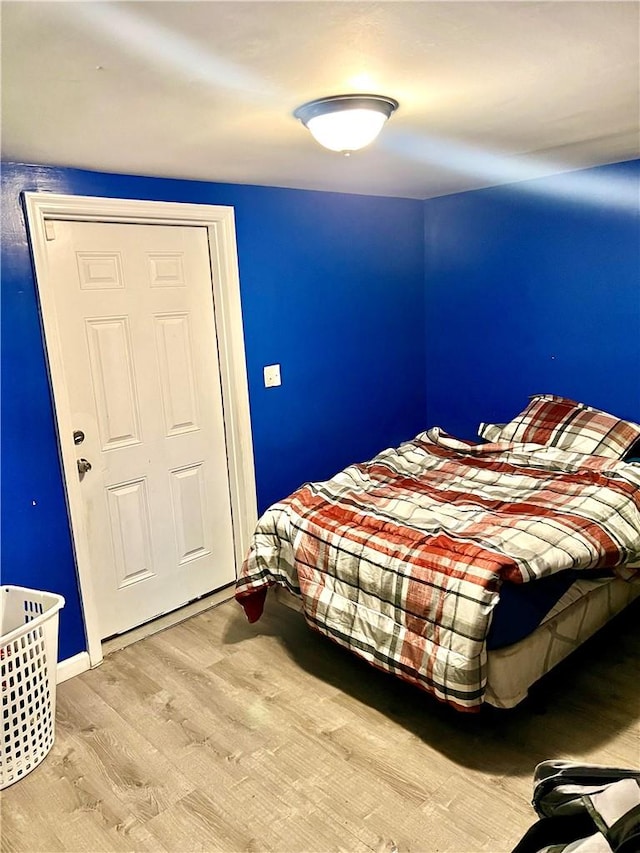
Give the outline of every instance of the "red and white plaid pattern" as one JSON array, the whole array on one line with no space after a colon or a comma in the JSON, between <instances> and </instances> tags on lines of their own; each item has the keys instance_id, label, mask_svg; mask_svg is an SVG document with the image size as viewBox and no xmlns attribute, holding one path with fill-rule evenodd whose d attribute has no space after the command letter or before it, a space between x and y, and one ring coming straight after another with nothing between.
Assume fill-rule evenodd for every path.
<instances>
[{"instance_id":1,"label":"red and white plaid pattern","mask_svg":"<svg viewBox=\"0 0 640 853\"><path fill-rule=\"evenodd\" d=\"M501 427L499 438L487 428L493 425L481 424L482 436L493 440L549 445L568 451L619 459L640 439L640 425L620 419L610 414L569 399L548 394L535 396L524 410L509 423Z\"/></svg>"},{"instance_id":2,"label":"red and white plaid pattern","mask_svg":"<svg viewBox=\"0 0 640 853\"><path fill-rule=\"evenodd\" d=\"M259 616L267 587L278 583L301 597L308 624L371 663L416 684L461 710L477 709L483 700L486 677L486 637L502 580L525 582L568 568L640 566L640 470L637 466L545 447L489 444L477 445L443 436L436 428L397 448L385 450L368 463L350 466L327 482L307 484L266 512L259 522L235 592L252 621Z\"/></svg>"},{"instance_id":3,"label":"red and white plaid pattern","mask_svg":"<svg viewBox=\"0 0 640 853\"><path fill-rule=\"evenodd\" d=\"M506 424L496 424L481 422L477 431L479 436L490 442L498 442L501 438L502 430Z\"/></svg>"}]
</instances>

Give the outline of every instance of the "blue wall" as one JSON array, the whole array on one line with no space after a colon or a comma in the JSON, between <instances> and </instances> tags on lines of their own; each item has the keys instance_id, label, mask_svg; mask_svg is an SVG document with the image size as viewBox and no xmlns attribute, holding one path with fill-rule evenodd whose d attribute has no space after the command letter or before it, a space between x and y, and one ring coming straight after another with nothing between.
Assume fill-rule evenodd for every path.
<instances>
[{"instance_id":1,"label":"blue wall","mask_svg":"<svg viewBox=\"0 0 640 853\"><path fill-rule=\"evenodd\" d=\"M2 164L2 581L60 592L68 599L61 617L60 658L65 658L85 649L85 644L34 283L20 198L21 191L47 191L71 194L232 205L235 210L259 506L262 510L306 480L325 478L351 462L368 458L383 447L399 443L424 428L425 393L423 205L420 201L103 174L70 169ZM283 386L267 390L262 385L262 366L276 361L282 364Z\"/></svg>"},{"instance_id":2,"label":"blue wall","mask_svg":"<svg viewBox=\"0 0 640 853\"><path fill-rule=\"evenodd\" d=\"M640 188L640 160L520 184L419 201L102 174L69 169L4 164L2 176L2 581L62 592L68 601L61 618L61 659L85 649L85 645L34 283L19 196L23 190L231 205L235 207L259 506L261 510L306 480L325 478L353 460L363 459L436 423L457 435L474 437L479 420L507 421L533 392L550 391L571 396L640 422L640 234L637 205ZM267 390L262 385L262 365L275 362L282 364L283 386Z\"/></svg>"},{"instance_id":3,"label":"blue wall","mask_svg":"<svg viewBox=\"0 0 640 853\"><path fill-rule=\"evenodd\" d=\"M427 421L460 436L474 437L480 420L506 422L524 407L530 394L553 391L640 422L640 160L506 186L442 197L425 202L425 265L427 376Z\"/></svg>"}]
</instances>

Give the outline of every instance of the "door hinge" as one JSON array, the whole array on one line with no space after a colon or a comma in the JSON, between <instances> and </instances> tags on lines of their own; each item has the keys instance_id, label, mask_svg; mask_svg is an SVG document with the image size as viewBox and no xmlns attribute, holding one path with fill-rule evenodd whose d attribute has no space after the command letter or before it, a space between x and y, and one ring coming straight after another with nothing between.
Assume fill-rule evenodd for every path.
<instances>
[{"instance_id":1,"label":"door hinge","mask_svg":"<svg viewBox=\"0 0 640 853\"><path fill-rule=\"evenodd\" d=\"M55 226L53 220L45 220L44 226L46 241L54 241L56 237L55 232Z\"/></svg>"}]
</instances>

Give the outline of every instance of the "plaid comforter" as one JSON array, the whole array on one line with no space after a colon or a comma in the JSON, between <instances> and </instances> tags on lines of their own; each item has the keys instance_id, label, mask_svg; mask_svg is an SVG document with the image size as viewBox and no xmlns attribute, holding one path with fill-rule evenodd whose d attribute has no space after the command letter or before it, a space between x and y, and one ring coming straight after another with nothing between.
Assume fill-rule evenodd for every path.
<instances>
[{"instance_id":1,"label":"plaid comforter","mask_svg":"<svg viewBox=\"0 0 640 853\"><path fill-rule=\"evenodd\" d=\"M369 462L350 466L326 482L306 484L283 501L272 506L260 519L237 584L236 596L252 622L260 616L268 587L278 583L301 597L308 624L379 667L412 682L460 710L475 710L482 704L486 679L486 638L502 581L527 582L568 568L583 569L610 567L629 580L640 565L640 466L529 444L474 444L454 439L435 428L396 448L385 450Z\"/></svg>"}]
</instances>

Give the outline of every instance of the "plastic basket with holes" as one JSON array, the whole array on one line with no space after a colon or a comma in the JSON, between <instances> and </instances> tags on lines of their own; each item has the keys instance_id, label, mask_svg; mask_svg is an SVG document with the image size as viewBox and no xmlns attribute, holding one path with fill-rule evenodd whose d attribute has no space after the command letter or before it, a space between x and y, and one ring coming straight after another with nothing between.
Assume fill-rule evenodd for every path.
<instances>
[{"instance_id":1,"label":"plastic basket with holes","mask_svg":"<svg viewBox=\"0 0 640 853\"><path fill-rule=\"evenodd\" d=\"M53 745L55 732L55 707L59 610L64 606L64 598L58 595L15 586L1 586L0 591L0 690L2 709L2 740L0 744L0 791L16 782L40 764Z\"/></svg>"}]
</instances>

